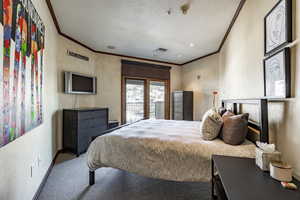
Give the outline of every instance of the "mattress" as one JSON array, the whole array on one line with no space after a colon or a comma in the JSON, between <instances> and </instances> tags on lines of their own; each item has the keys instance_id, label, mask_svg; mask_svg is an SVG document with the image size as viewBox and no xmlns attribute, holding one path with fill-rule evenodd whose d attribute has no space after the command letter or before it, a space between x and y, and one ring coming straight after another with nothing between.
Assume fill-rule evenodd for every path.
<instances>
[{"instance_id":1,"label":"mattress","mask_svg":"<svg viewBox=\"0 0 300 200\"><path fill-rule=\"evenodd\" d=\"M223 155L252 158L255 158L255 145L249 141L245 141L242 145L236 146L225 144L222 140L218 139L211 141L206 141L202 139L200 128L201 122L189 121L157 120L144 120L122 128L97 138L92 142L88 150L87 157L87 164L91 171L104 167L110 167L123 170L147 177L155 178L174 181L191 182L205 182L211 180L211 155Z\"/></svg>"}]
</instances>

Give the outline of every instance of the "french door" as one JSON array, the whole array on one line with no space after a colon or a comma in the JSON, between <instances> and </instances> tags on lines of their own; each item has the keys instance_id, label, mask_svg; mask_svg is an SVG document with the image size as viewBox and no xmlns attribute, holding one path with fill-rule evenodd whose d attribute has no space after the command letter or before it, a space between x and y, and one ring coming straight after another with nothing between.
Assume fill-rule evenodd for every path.
<instances>
[{"instance_id":1,"label":"french door","mask_svg":"<svg viewBox=\"0 0 300 200\"><path fill-rule=\"evenodd\" d=\"M145 102L146 97L145 93L146 89L146 82L145 80L131 79L126 79L125 82L125 123L130 123L146 118L146 100Z\"/></svg>"},{"instance_id":2,"label":"french door","mask_svg":"<svg viewBox=\"0 0 300 200\"><path fill-rule=\"evenodd\" d=\"M132 123L139 120L144 119L170 119L170 98L169 81L167 80L150 79L142 78L137 78L123 77L122 84L122 123Z\"/></svg>"}]
</instances>

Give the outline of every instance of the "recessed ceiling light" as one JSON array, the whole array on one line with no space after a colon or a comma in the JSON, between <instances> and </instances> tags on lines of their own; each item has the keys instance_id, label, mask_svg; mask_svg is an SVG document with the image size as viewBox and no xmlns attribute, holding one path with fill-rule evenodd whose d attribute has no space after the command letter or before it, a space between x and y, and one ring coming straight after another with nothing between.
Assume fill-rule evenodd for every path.
<instances>
[{"instance_id":1,"label":"recessed ceiling light","mask_svg":"<svg viewBox=\"0 0 300 200\"><path fill-rule=\"evenodd\" d=\"M116 49L116 47L111 45L108 45L107 48L112 50Z\"/></svg>"},{"instance_id":2,"label":"recessed ceiling light","mask_svg":"<svg viewBox=\"0 0 300 200\"><path fill-rule=\"evenodd\" d=\"M194 43L190 43L190 47L194 47L196 45Z\"/></svg>"}]
</instances>

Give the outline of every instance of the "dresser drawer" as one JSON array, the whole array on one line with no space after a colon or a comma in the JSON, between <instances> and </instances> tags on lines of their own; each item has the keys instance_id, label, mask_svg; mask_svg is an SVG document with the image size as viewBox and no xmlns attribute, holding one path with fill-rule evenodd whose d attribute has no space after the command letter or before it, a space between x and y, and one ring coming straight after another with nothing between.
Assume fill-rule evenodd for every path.
<instances>
[{"instance_id":1,"label":"dresser drawer","mask_svg":"<svg viewBox=\"0 0 300 200\"><path fill-rule=\"evenodd\" d=\"M174 120L183 120L183 113L181 112L176 112L178 113L174 113Z\"/></svg>"},{"instance_id":2,"label":"dresser drawer","mask_svg":"<svg viewBox=\"0 0 300 200\"><path fill-rule=\"evenodd\" d=\"M107 110L98 110L94 111L84 112L79 112L78 115L78 120L84 120L94 118L103 118L107 116Z\"/></svg>"},{"instance_id":3,"label":"dresser drawer","mask_svg":"<svg viewBox=\"0 0 300 200\"><path fill-rule=\"evenodd\" d=\"M182 104L177 104L175 103L173 107L174 108L174 112L178 112L182 113L183 111L183 104L181 103Z\"/></svg>"},{"instance_id":4,"label":"dresser drawer","mask_svg":"<svg viewBox=\"0 0 300 200\"><path fill-rule=\"evenodd\" d=\"M183 93L181 92L175 92L174 94L173 92L173 97L175 101L177 100L181 100L183 97Z\"/></svg>"},{"instance_id":5,"label":"dresser drawer","mask_svg":"<svg viewBox=\"0 0 300 200\"><path fill-rule=\"evenodd\" d=\"M103 126L99 127L86 129L81 131L81 135L78 136L79 140L84 139L82 138L87 138L90 142L90 140L92 136L96 136L101 135L101 133L107 130L107 126Z\"/></svg>"},{"instance_id":6,"label":"dresser drawer","mask_svg":"<svg viewBox=\"0 0 300 200\"><path fill-rule=\"evenodd\" d=\"M81 131L81 133L78 137L78 145L80 148L80 153L81 153L85 152L88 148L90 143L91 143L93 137L98 136L104 135L102 133L107 130L106 126L102 126L102 127L86 129L83 131Z\"/></svg>"},{"instance_id":7,"label":"dresser drawer","mask_svg":"<svg viewBox=\"0 0 300 200\"><path fill-rule=\"evenodd\" d=\"M107 127L107 123L106 116L102 118L93 118L82 120L78 122L78 129L81 130L81 129L94 128L100 127L106 125Z\"/></svg>"}]
</instances>

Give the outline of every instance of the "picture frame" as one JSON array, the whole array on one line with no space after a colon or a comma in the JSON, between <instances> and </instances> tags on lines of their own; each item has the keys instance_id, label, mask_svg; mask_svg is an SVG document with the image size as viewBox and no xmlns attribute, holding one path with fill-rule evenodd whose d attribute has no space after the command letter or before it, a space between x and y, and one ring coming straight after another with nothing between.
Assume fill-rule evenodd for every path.
<instances>
[{"instance_id":1,"label":"picture frame","mask_svg":"<svg viewBox=\"0 0 300 200\"><path fill-rule=\"evenodd\" d=\"M291 61L290 49L288 48L284 48L283 50L279 51L276 53L265 59L263 64L264 68L264 96L267 98L273 99L280 98L278 99L285 98L290 98L291 96Z\"/></svg>"},{"instance_id":2,"label":"picture frame","mask_svg":"<svg viewBox=\"0 0 300 200\"><path fill-rule=\"evenodd\" d=\"M265 17L264 20L264 34L265 36L264 41L265 45L264 46L265 56L269 55L280 49L292 41L292 0L280 0L271 10Z\"/></svg>"},{"instance_id":3,"label":"picture frame","mask_svg":"<svg viewBox=\"0 0 300 200\"><path fill-rule=\"evenodd\" d=\"M44 123L44 85L45 81L44 74L45 45L46 46L45 40L46 28L44 23L31 0L21 1L6 1L0 0L0 10L3 15L0 19L0 43L5 45L0 48L1 69L0 72L0 90L4 92L0 96L0 148L10 143L23 136Z\"/></svg>"}]
</instances>

